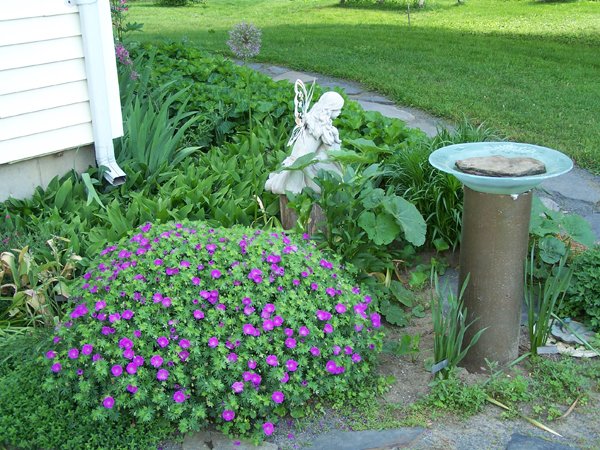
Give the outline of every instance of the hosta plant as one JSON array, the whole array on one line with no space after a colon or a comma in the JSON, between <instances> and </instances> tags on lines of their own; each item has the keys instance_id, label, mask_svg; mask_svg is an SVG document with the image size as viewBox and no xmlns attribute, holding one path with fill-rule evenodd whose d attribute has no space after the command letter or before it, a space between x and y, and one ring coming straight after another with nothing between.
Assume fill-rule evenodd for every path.
<instances>
[{"instance_id":1,"label":"hosta plant","mask_svg":"<svg viewBox=\"0 0 600 450\"><path fill-rule=\"evenodd\" d=\"M352 283L351 268L344 267L334 258L324 256L308 242L277 232L261 232L246 228L218 229L202 223L173 223L154 225L147 223L131 237L104 249L81 281L80 295L66 323L62 324L45 356L49 375L45 388L89 407L91 416L100 421L127 417L144 422L163 416L184 431L201 428L210 421L229 434L263 437L272 433L279 416L301 417L317 396L343 402L371 395L366 386L372 385L371 362L381 346L380 317L373 309L370 297Z\"/></svg>"}]
</instances>

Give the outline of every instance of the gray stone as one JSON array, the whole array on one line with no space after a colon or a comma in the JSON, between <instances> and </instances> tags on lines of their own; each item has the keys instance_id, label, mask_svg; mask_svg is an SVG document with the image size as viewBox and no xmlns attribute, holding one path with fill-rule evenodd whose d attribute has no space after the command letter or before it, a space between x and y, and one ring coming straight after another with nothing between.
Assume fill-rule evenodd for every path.
<instances>
[{"instance_id":1,"label":"gray stone","mask_svg":"<svg viewBox=\"0 0 600 450\"><path fill-rule=\"evenodd\" d=\"M578 167L574 167L571 171L558 177L551 178L543 182L539 187L548 192L554 192L570 199L579 200L596 205L600 205L600 176L594 175Z\"/></svg>"},{"instance_id":2,"label":"gray stone","mask_svg":"<svg viewBox=\"0 0 600 450\"><path fill-rule=\"evenodd\" d=\"M349 94L352 99L356 101L363 101L382 104L385 105L394 105L394 101L382 96L372 92L364 92L359 94Z\"/></svg>"},{"instance_id":3,"label":"gray stone","mask_svg":"<svg viewBox=\"0 0 600 450\"><path fill-rule=\"evenodd\" d=\"M257 446L250 442L233 439L229 438L223 434L215 431L201 431L203 432L190 433L186 435L183 443L182 450L277 450L277 446L273 443L265 442Z\"/></svg>"},{"instance_id":4,"label":"gray stone","mask_svg":"<svg viewBox=\"0 0 600 450\"><path fill-rule=\"evenodd\" d=\"M401 428L375 431L355 431L351 432L343 431L334 431L322 434L308 447L304 447L303 450L373 450L405 447L409 445L425 431L421 428Z\"/></svg>"},{"instance_id":5,"label":"gray stone","mask_svg":"<svg viewBox=\"0 0 600 450\"><path fill-rule=\"evenodd\" d=\"M321 77L317 76L317 82L322 86L332 89L337 87L343 90L347 96L355 96L361 94L363 90L358 84L337 79L334 79L326 77Z\"/></svg>"},{"instance_id":6,"label":"gray stone","mask_svg":"<svg viewBox=\"0 0 600 450\"><path fill-rule=\"evenodd\" d=\"M292 83L299 79L305 83L311 83L316 80L316 77L305 73L293 71L289 71L275 76L274 75L273 80L276 81L286 80Z\"/></svg>"},{"instance_id":7,"label":"gray stone","mask_svg":"<svg viewBox=\"0 0 600 450\"><path fill-rule=\"evenodd\" d=\"M377 103L361 100L357 102L367 111L375 111L379 112L383 115L389 117L396 118L408 122L412 121L416 118L413 115L403 110L391 105L385 105Z\"/></svg>"},{"instance_id":8,"label":"gray stone","mask_svg":"<svg viewBox=\"0 0 600 450\"><path fill-rule=\"evenodd\" d=\"M487 157L474 157L456 161L456 167L464 173L494 177L521 177L546 173L545 165L537 159L526 157L485 156Z\"/></svg>"},{"instance_id":9,"label":"gray stone","mask_svg":"<svg viewBox=\"0 0 600 450\"><path fill-rule=\"evenodd\" d=\"M560 211L560 207L559 204L552 199L548 197L544 197L540 196L539 198L542 204L547 208L552 211Z\"/></svg>"},{"instance_id":10,"label":"gray stone","mask_svg":"<svg viewBox=\"0 0 600 450\"><path fill-rule=\"evenodd\" d=\"M506 450L574 450L577 448L535 437L522 435L518 433L514 433L511 438L506 447Z\"/></svg>"}]
</instances>

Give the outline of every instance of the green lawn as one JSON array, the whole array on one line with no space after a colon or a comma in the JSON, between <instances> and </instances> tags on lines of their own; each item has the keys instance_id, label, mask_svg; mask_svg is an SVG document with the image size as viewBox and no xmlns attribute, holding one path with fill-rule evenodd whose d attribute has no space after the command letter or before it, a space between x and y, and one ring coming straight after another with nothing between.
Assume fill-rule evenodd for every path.
<instances>
[{"instance_id":1,"label":"green lawn","mask_svg":"<svg viewBox=\"0 0 600 450\"><path fill-rule=\"evenodd\" d=\"M449 0L431 0L427 9L411 13L410 28L404 8L377 9L361 7L340 7L337 0L207 0L206 4L180 8L157 7L152 1L135 1L130 5L129 20L144 23L144 33L137 35L142 40L187 38L193 45L228 54L226 43L228 29L242 20L251 21L263 30L263 45L258 60L355 80L390 96L400 103L421 108L441 116L456 120L465 116L477 123L482 122L501 131L511 139L552 147L569 154L582 166L600 174L600 1L544 2L525 0L471 0L460 6Z\"/></svg>"}]
</instances>

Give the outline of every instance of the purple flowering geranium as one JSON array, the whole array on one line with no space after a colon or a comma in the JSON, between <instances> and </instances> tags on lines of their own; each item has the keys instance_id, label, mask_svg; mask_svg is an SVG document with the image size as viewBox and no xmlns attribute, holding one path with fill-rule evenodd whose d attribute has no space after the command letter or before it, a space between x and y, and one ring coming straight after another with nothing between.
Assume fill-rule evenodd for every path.
<instances>
[{"instance_id":1,"label":"purple flowering geranium","mask_svg":"<svg viewBox=\"0 0 600 450\"><path fill-rule=\"evenodd\" d=\"M68 318L70 327L59 327L51 347L43 350L50 377L62 379L61 383L50 383L58 388L68 382L75 393L73 398L84 405L101 405L105 415L113 409L141 420L148 411L174 422L198 420L199 414L231 433L253 434L257 437L274 433L274 418L307 405L316 395L341 401L346 394L366 395L375 378L370 371L374 356L381 347L381 318L374 306L376 302L356 288L356 282L333 256L326 257L309 242L280 232L264 232L243 228L224 229L212 228L200 223L145 225L129 238L105 248L87 271L75 295L80 298Z\"/></svg>"}]
</instances>

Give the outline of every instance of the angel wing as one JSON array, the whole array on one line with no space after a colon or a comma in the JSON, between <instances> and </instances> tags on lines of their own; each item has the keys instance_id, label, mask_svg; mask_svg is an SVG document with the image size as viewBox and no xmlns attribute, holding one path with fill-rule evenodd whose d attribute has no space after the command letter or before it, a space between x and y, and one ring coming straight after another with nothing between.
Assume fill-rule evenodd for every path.
<instances>
[{"instance_id":1,"label":"angel wing","mask_svg":"<svg viewBox=\"0 0 600 450\"><path fill-rule=\"evenodd\" d=\"M304 126L306 117L308 113L314 90L315 82L314 80L308 91L307 91L306 87L302 81L299 79L295 81L294 90L295 94L294 101L294 115L296 124L293 130L290 138L287 144L288 146L292 146L299 136Z\"/></svg>"}]
</instances>

